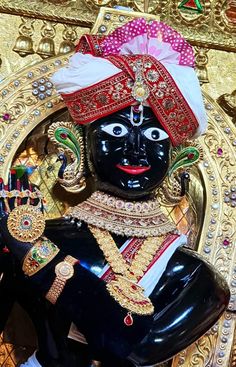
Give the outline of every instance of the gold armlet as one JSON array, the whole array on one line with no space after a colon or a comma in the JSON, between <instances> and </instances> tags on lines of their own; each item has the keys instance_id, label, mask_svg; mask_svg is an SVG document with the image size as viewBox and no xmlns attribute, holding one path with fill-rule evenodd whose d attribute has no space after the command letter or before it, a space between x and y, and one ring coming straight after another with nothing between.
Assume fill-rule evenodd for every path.
<instances>
[{"instance_id":1,"label":"gold armlet","mask_svg":"<svg viewBox=\"0 0 236 367\"><path fill-rule=\"evenodd\" d=\"M59 250L57 246L48 239L46 238L42 238L35 242L35 243L26 255L24 259L22 269L25 274L26 275L31 276L35 274L45 266L58 254Z\"/></svg>"},{"instance_id":2,"label":"gold armlet","mask_svg":"<svg viewBox=\"0 0 236 367\"><path fill-rule=\"evenodd\" d=\"M56 277L46 296L47 299L53 304L55 304L58 298L62 292L68 279L69 279L73 276L74 272L74 265L79 261L73 257L69 255L67 255L62 262L58 263L55 268Z\"/></svg>"}]
</instances>

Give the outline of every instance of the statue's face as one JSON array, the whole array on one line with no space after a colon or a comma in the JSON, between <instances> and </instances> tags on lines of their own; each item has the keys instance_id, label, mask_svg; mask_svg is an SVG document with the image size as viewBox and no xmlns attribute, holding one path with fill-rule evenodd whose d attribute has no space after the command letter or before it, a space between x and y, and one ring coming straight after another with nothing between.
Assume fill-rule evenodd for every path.
<instances>
[{"instance_id":1,"label":"statue's face","mask_svg":"<svg viewBox=\"0 0 236 367\"><path fill-rule=\"evenodd\" d=\"M144 107L142 124L140 122L141 114L133 112L133 120L131 117L131 106L109 116L98 120L94 122L87 127L87 143L89 158L93 165L96 176L101 187L109 191L124 197L133 199L148 195L161 183L167 174L169 163L170 140L168 135L160 124L150 108Z\"/></svg>"}]
</instances>

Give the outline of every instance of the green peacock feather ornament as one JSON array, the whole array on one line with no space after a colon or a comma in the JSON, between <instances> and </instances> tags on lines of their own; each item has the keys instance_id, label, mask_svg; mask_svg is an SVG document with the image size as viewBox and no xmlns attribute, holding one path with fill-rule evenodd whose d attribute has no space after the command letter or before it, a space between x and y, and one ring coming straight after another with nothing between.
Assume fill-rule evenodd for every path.
<instances>
[{"instance_id":1,"label":"green peacock feather ornament","mask_svg":"<svg viewBox=\"0 0 236 367\"><path fill-rule=\"evenodd\" d=\"M84 176L84 148L83 139L80 127L76 126L71 122L59 121L61 122L56 122L50 125L48 132L48 136L51 141L58 146L59 153L58 158L62 163L62 164L58 173L58 181L62 186L65 190L73 193L77 193L81 191L85 188L86 184Z\"/></svg>"},{"instance_id":2,"label":"green peacock feather ornament","mask_svg":"<svg viewBox=\"0 0 236 367\"><path fill-rule=\"evenodd\" d=\"M171 153L171 162L168 173L167 177L163 183L157 191L157 195L161 201L165 206L174 206L180 202L182 198L185 194L187 190L187 186L190 179L190 176L188 172L190 167L196 164L202 157L202 151L200 146L196 143L191 143L191 145L181 146L174 148Z\"/></svg>"}]
</instances>

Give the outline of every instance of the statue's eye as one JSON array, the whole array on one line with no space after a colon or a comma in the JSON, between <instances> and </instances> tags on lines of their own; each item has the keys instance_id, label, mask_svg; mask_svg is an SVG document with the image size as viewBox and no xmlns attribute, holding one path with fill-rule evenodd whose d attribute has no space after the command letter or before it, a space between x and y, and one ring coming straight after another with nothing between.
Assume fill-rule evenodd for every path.
<instances>
[{"instance_id":1,"label":"statue's eye","mask_svg":"<svg viewBox=\"0 0 236 367\"><path fill-rule=\"evenodd\" d=\"M169 137L167 133L163 130L158 128L149 128L144 131L144 133L145 137L150 140L153 141L160 141L168 138Z\"/></svg>"},{"instance_id":2,"label":"statue's eye","mask_svg":"<svg viewBox=\"0 0 236 367\"><path fill-rule=\"evenodd\" d=\"M101 128L101 129L110 135L111 135L115 137L121 137L125 136L128 132L128 129L123 125L119 123L113 123Z\"/></svg>"}]
</instances>

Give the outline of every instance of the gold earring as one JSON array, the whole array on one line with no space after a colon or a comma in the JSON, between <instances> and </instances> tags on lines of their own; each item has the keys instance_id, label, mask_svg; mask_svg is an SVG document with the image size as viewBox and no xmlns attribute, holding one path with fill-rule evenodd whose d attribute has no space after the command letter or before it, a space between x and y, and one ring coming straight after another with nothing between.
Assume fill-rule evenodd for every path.
<instances>
[{"instance_id":1,"label":"gold earring","mask_svg":"<svg viewBox=\"0 0 236 367\"><path fill-rule=\"evenodd\" d=\"M83 190L86 186L86 182L84 176L84 165L85 161L84 154L84 146L82 134L80 127L76 126L71 122L56 122L50 125L48 132L48 136L51 141L57 145L59 145L59 155L58 157L62 164L59 170L58 177L58 181L65 190L72 193L77 193Z\"/></svg>"}]
</instances>

